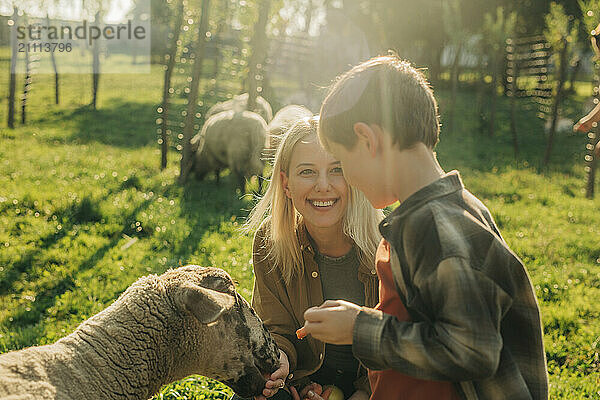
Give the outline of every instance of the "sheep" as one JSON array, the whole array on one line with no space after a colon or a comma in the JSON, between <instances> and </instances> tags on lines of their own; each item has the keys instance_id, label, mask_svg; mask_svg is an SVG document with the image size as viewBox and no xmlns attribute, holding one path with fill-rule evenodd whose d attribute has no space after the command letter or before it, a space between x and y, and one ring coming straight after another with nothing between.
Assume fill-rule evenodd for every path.
<instances>
[{"instance_id":1,"label":"sheep","mask_svg":"<svg viewBox=\"0 0 600 400\"><path fill-rule=\"evenodd\" d=\"M203 179L206 173L215 171L218 182L220 170L228 167L236 177L238 186L243 192L245 179L255 175L259 176L259 186L261 186L261 178L264 167L264 162L261 156L262 152L265 147L267 138L266 132L267 126L263 118L258 114L248 111L241 111L229 110L214 115L206 121L200 133L192 138L191 143L194 156L193 168L198 179Z\"/></svg>"},{"instance_id":2,"label":"sheep","mask_svg":"<svg viewBox=\"0 0 600 400\"><path fill-rule=\"evenodd\" d=\"M567 118L559 117L556 123L556 132L571 134L573 133L573 125L575 124L572 120ZM544 127L545 133L548 134L551 128L551 122L553 122L549 119L545 122Z\"/></svg>"},{"instance_id":3,"label":"sheep","mask_svg":"<svg viewBox=\"0 0 600 400\"><path fill-rule=\"evenodd\" d=\"M208 110L205 116L205 120L207 120L212 116L221 112L235 109L236 104L240 104L242 109L246 111L249 95L248 93L244 93L234 97L234 98L214 105ZM260 96L257 96L256 101L256 108L252 111L257 113L263 117L267 123L271 121L273 117L272 109L267 100Z\"/></svg>"},{"instance_id":4,"label":"sheep","mask_svg":"<svg viewBox=\"0 0 600 400\"><path fill-rule=\"evenodd\" d=\"M151 275L141 278L132 285L110 306L81 324L74 332L52 344L15 351L0 355L0 399L78 399L148 399L164 385L192 374L200 374L222 381L241 397L259 396L266 382L262 375L272 373L278 366L278 350L270 335L251 307L236 291L231 277L221 269L188 265L170 270L159 276Z\"/></svg>"},{"instance_id":5,"label":"sheep","mask_svg":"<svg viewBox=\"0 0 600 400\"><path fill-rule=\"evenodd\" d=\"M277 148L279 141L279 137L298 120L305 118L309 118L313 116L312 111L301 105L288 105L279 110L271 121L267 126L268 142L267 148L272 151Z\"/></svg>"}]
</instances>

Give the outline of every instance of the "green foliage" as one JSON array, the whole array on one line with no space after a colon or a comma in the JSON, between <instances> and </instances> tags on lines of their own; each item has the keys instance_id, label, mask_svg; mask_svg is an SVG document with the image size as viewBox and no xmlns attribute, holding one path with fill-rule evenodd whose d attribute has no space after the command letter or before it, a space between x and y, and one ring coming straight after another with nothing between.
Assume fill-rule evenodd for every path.
<instances>
[{"instance_id":1,"label":"green foliage","mask_svg":"<svg viewBox=\"0 0 600 400\"><path fill-rule=\"evenodd\" d=\"M503 7L499 7L496 9L495 16L492 12L484 14L483 35L484 48L487 48L493 54L497 54L504 51L507 39L514 37L517 15L514 11L507 14Z\"/></svg>"},{"instance_id":2,"label":"green foliage","mask_svg":"<svg viewBox=\"0 0 600 400\"><path fill-rule=\"evenodd\" d=\"M582 18L585 31L589 34L593 30L594 30L600 21L600 0L579 0L578 3L582 14Z\"/></svg>"},{"instance_id":3,"label":"green foliage","mask_svg":"<svg viewBox=\"0 0 600 400\"><path fill-rule=\"evenodd\" d=\"M579 20L577 20L571 15L566 14L563 6L554 2L550 3L550 11L545 17L545 27L544 34L547 40L553 48L553 53L558 54L566 46L571 46L577 41L577 37L579 26Z\"/></svg>"},{"instance_id":4,"label":"green foliage","mask_svg":"<svg viewBox=\"0 0 600 400\"><path fill-rule=\"evenodd\" d=\"M189 377L171 385L166 386L152 399L159 400L209 400L228 399L233 393L228 387L218 382L211 381L204 377L197 376L195 377Z\"/></svg>"}]
</instances>

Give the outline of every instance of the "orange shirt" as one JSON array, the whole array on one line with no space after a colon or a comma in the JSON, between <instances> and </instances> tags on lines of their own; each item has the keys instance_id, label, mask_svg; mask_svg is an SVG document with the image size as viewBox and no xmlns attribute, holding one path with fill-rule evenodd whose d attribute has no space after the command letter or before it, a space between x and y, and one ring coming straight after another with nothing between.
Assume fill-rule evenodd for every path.
<instances>
[{"instance_id":1,"label":"orange shirt","mask_svg":"<svg viewBox=\"0 0 600 400\"><path fill-rule=\"evenodd\" d=\"M420 379L406 375L394 370L390 369L379 371L368 370L372 393L370 400L461 400L451 382L432 381ZM379 279L379 302L375 308L383 312L394 316L401 321L410 321L410 317L397 292L390 265L390 244L383 238L379 245L376 255L376 268Z\"/></svg>"}]
</instances>

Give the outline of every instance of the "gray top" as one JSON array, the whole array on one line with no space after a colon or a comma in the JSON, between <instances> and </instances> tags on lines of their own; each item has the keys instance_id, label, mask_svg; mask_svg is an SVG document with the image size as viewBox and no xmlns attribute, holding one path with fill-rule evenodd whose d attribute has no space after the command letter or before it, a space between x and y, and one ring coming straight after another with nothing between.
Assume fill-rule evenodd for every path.
<instances>
[{"instance_id":1,"label":"gray top","mask_svg":"<svg viewBox=\"0 0 600 400\"><path fill-rule=\"evenodd\" d=\"M364 285L358 279L358 273L359 261L354 246L347 254L340 257L332 257L318 253L315 254L315 261L317 262L321 276L321 281L323 292L324 300L345 300L360 305L364 305L365 300L364 291Z\"/></svg>"},{"instance_id":2,"label":"gray top","mask_svg":"<svg viewBox=\"0 0 600 400\"><path fill-rule=\"evenodd\" d=\"M354 246L347 254L340 257L330 257L316 252L315 258L320 271L324 300L344 300L363 306L365 302L364 285L358 278L359 260ZM357 359L352 355L352 345L338 345L326 344L325 355L322 368L316 373L315 377L321 376L326 380L342 388L347 397L352 394L352 382L356 378L359 364Z\"/></svg>"}]
</instances>

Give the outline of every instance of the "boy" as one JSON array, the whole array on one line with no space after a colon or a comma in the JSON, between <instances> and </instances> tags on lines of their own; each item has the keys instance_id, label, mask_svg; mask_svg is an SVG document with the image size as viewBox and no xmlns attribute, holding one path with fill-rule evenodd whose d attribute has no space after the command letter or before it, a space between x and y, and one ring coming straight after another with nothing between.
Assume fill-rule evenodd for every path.
<instances>
[{"instance_id":1,"label":"boy","mask_svg":"<svg viewBox=\"0 0 600 400\"><path fill-rule=\"evenodd\" d=\"M399 200L401 204L379 225L383 239L377 252L376 265L380 281L380 302L374 310L342 301L327 301L322 306L306 310L303 332L328 343L352 345L354 355L368 368L373 392L371 399L548 399L548 382L539 309L530 280L521 262L506 245L486 207L463 186L458 172L444 173L437 161L433 150L438 140L439 126L436 101L425 77L407 62L392 55L374 58L347 71L332 87L321 108L319 137L323 144L341 163L348 183L363 191L375 208L382 208Z\"/></svg>"}]
</instances>

